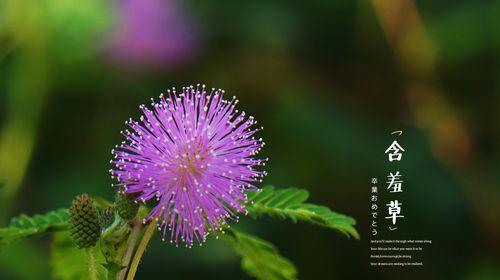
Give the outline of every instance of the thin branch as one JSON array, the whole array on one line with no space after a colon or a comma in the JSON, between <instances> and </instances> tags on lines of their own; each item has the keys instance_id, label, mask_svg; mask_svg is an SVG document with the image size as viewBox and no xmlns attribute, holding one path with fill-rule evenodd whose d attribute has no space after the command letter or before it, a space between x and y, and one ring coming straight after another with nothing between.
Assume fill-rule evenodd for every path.
<instances>
[{"instance_id":1,"label":"thin branch","mask_svg":"<svg viewBox=\"0 0 500 280\"><path fill-rule=\"evenodd\" d=\"M128 268L135 246L137 238L139 235L142 225L139 221L133 221L134 225L132 231L130 235L128 246L127 248L121 264L123 268L118 274L116 279L119 280L123 280L125 279Z\"/></svg>"},{"instance_id":2,"label":"thin branch","mask_svg":"<svg viewBox=\"0 0 500 280\"><path fill-rule=\"evenodd\" d=\"M143 254L156 228L157 222L153 220L148 226L144 235L140 242L140 243L133 259L126 279L129 280L133 280L137 271L137 269Z\"/></svg>"}]
</instances>

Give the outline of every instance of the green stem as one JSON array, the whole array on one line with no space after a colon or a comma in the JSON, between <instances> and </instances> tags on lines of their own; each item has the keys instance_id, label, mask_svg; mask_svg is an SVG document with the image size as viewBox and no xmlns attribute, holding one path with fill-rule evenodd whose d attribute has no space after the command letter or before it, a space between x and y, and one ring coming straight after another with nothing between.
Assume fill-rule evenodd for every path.
<instances>
[{"instance_id":1,"label":"green stem","mask_svg":"<svg viewBox=\"0 0 500 280\"><path fill-rule=\"evenodd\" d=\"M85 252L86 254L88 267L90 278L93 280L98 280L97 275L97 271L95 265L95 259L92 250L92 248L85 248Z\"/></svg>"},{"instance_id":2,"label":"green stem","mask_svg":"<svg viewBox=\"0 0 500 280\"><path fill-rule=\"evenodd\" d=\"M129 280L133 280L135 276L139 263L146 248L155 230L157 223L156 221L152 221L148 226L144 235L140 242L140 243L133 259L126 279Z\"/></svg>"},{"instance_id":3,"label":"green stem","mask_svg":"<svg viewBox=\"0 0 500 280\"><path fill-rule=\"evenodd\" d=\"M132 257L133 251L135 247L136 241L141 229L142 225L139 221L134 221L134 226L130 235L128 246L127 248L121 264L123 268L120 271L116 277L117 280L124 280L126 275L127 269L129 265L130 261ZM107 279L111 279L113 278L109 278Z\"/></svg>"},{"instance_id":4,"label":"green stem","mask_svg":"<svg viewBox=\"0 0 500 280\"><path fill-rule=\"evenodd\" d=\"M109 280L114 279L118 277L117 275L118 275L117 271L114 269L108 269L107 272L107 279Z\"/></svg>"}]
</instances>

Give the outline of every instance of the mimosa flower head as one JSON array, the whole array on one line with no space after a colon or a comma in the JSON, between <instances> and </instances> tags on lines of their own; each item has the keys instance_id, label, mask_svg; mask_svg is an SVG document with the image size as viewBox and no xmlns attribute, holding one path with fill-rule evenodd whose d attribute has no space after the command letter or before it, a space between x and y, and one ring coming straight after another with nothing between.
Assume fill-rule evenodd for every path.
<instances>
[{"instance_id":1,"label":"mimosa flower head","mask_svg":"<svg viewBox=\"0 0 500 280\"><path fill-rule=\"evenodd\" d=\"M255 157L264 145L263 139L255 139L255 133L263 128L254 126L258 123L252 117L234 108L239 101L234 97L228 100L224 99L224 91L215 89L207 90L204 86L184 87L180 93L174 89L168 91L157 100L152 100L150 108L141 104L142 115L139 121L129 120L125 123L131 128L122 132L125 140L112 151L114 158L111 162L116 166L110 172L117 181L114 186L124 193L136 195L136 202L156 201L146 220L154 219L162 231L164 239L169 229L171 242L179 243L179 239L189 247L196 243L203 243L209 233L223 228L230 219L237 220L237 213L246 213L247 191L256 189L255 183L261 182L266 172L258 169L268 160Z\"/></svg>"}]
</instances>

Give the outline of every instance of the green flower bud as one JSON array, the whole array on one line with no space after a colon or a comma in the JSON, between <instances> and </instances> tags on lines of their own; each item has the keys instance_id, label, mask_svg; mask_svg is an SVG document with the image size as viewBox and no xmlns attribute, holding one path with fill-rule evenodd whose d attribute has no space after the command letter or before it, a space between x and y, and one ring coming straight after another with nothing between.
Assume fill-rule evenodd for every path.
<instances>
[{"instance_id":1,"label":"green flower bud","mask_svg":"<svg viewBox=\"0 0 500 280\"><path fill-rule=\"evenodd\" d=\"M98 240L100 235L100 228L98 220L98 210L94 207L92 199L86 194L83 194L76 197L73 201L69 210L70 216L68 224L70 234L74 242L78 248L86 248L94 246Z\"/></svg>"},{"instance_id":2,"label":"green flower bud","mask_svg":"<svg viewBox=\"0 0 500 280\"><path fill-rule=\"evenodd\" d=\"M129 195L121 193L122 192L117 192L115 198L115 205L118 212L119 216L126 220L130 220L134 219L138 211L139 205L133 201L133 197Z\"/></svg>"},{"instance_id":3,"label":"green flower bud","mask_svg":"<svg viewBox=\"0 0 500 280\"><path fill-rule=\"evenodd\" d=\"M115 208L113 207L109 207L105 209L100 211L99 214L99 224L102 230L109 227L114 221L115 217Z\"/></svg>"}]
</instances>

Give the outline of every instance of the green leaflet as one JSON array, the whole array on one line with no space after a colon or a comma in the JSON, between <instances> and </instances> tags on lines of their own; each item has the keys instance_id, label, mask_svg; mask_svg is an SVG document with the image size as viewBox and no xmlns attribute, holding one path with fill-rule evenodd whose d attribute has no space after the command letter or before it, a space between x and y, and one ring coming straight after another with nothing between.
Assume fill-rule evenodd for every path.
<instances>
[{"instance_id":1,"label":"green leaflet","mask_svg":"<svg viewBox=\"0 0 500 280\"><path fill-rule=\"evenodd\" d=\"M278 251L274 245L266 241L250 235L231 229L226 229L224 236L225 237L230 240L236 251L242 258L241 264L243 269L251 276L261 280L290 280L297 279L297 270L292 262L280 255Z\"/></svg>"},{"instance_id":2,"label":"green leaflet","mask_svg":"<svg viewBox=\"0 0 500 280\"><path fill-rule=\"evenodd\" d=\"M266 186L260 191L253 191L248 194L248 198L251 202L247 208L250 214L254 218L260 215L265 214L282 218L288 218L295 222L302 221L314 224L336 230L346 235L359 239L359 235L354 227L356 221L352 218L348 216L331 211L328 207L315 205L308 203L303 203L308 199L309 193L305 190L294 188L279 189L277 190L272 186Z\"/></svg>"},{"instance_id":3,"label":"green leaflet","mask_svg":"<svg viewBox=\"0 0 500 280\"><path fill-rule=\"evenodd\" d=\"M68 231L64 231L55 233L51 247L50 263L52 270L52 278L63 280L85 280L89 279L88 267L85 253L85 249L77 249L70 237ZM92 251L96 261L96 267L98 275L98 279L106 279L106 269L101 265L105 262L104 258L100 252L98 243L97 245L89 249Z\"/></svg>"},{"instance_id":4,"label":"green leaflet","mask_svg":"<svg viewBox=\"0 0 500 280\"><path fill-rule=\"evenodd\" d=\"M64 208L60 208L60 209L49 212L45 214L36 214L31 217L24 214L17 217L12 218L8 227L0 228L0 250L4 246L16 241L33 236L52 231L57 231L66 230L69 217L68 209ZM114 204L113 203L103 198L97 197L93 197L95 204L100 210Z\"/></svg>"},{"instance_id":5,"label":"green leaflet","mask_svg":"<svg viewBox=\"0 0 500 280\"><path fill-rule=\"evenodd\" d=\"M66 209L58 209L60 210L51 211L43 215L37 214L32 217L23 214L18 217L12 218L8 228L0 228L0 249L3 246L18 240L29 237L49 231L57 231L67 229L67 221L69 217L68 210Z\"/></svg>"}]
</instances>

